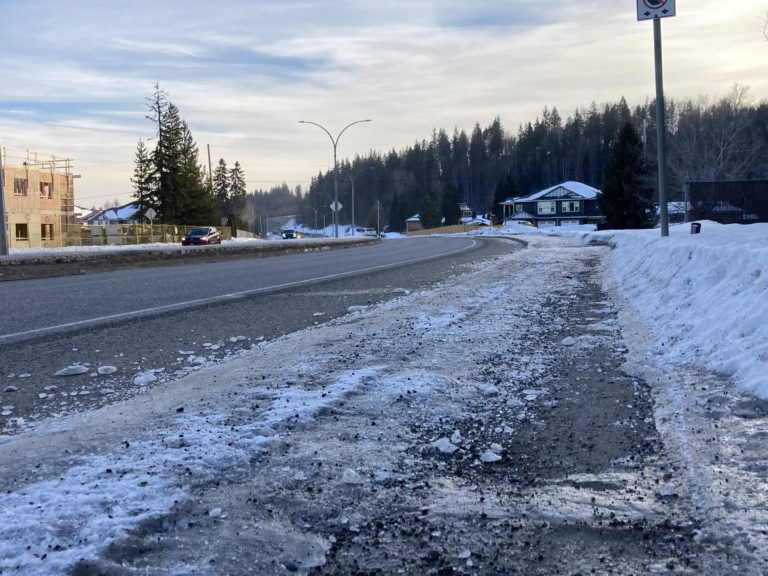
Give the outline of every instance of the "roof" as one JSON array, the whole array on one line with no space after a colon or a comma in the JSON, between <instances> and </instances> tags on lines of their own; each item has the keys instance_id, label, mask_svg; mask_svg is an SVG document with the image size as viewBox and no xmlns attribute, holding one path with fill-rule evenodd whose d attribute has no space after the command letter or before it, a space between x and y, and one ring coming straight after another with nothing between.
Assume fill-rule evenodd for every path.
<instances>
[{"instance_id":1,"label":"roof","mask_svg":"<svg viewBox=\"0 0 768 576\"><path fill-rule=\"evenodd\" d=\"M549 198L554 199L571 198L587 200L594 200L601 191L597 189L582 183L573 181L568 181L535 193L526 197L518 197L505 201L504 204L527 202Z\"/></svg>"},{"instance_id":2,"label":"roof","mask_svg":"<svg viewBox=\"0 0 768 576\"><path fill-rule=\"evenodd\" d=\"M82 220L87 222L102 221L117 223L133 220L141 217L141 205L137 200L122 206L99 211L94 211L84 216Z\"/></svg>"},{"instance_id":3,"label":"roof","mask_svg":"<svg viewBox=\"0 0 768 576\"><path fill-rule=\"evenodd\" d=\"M507 218L507 220L536 220L535 216L525 211L518 211L512 215Z\"/></svg>"}]
</instances>

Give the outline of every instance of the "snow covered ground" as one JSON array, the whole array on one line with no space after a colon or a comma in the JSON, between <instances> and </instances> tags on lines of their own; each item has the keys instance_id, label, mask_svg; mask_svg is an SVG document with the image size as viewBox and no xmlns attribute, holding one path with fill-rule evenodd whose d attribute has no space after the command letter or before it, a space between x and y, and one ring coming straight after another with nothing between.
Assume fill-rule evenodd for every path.
<instances>
[{"instance_id":1,"label":"snow covered ground","mask_svg":"<svg viewBox=\"0 0 768 576\"><path fill-rule=\"evenodd\" d=\"M107 558L126 571L113 573L224 574L238 559L212 567L205 538L214 542L229 531L257 532L254 550L279 540L283 570L300 571L322 566L335 542L308 526L284 525L275 520L248 526L232 494L219 487L223 479L235 483L260 458L267 458L268 472L255 485L265 493L280 484L289 495L310 485L323 461L337 474L335 487L373 487L374 491L399 483L407 493L420 487L407 470L418 467L424 451L465 457L476 470L505 460L521 427L532 426L534 407L553 402L547 383L555 378L552 357L572 351L579 354L610 337L609 347L626 357L626 371L652 386L656 406L654 422L678 473L661 477L617 463L610 482L632 479L649 498L605 503L601 492L536 492L541 522L593 522L595 507L605 505L621 521L658 518L668 498L692 503L693 537L717 557L704 561L706 574L757 574L766 568L768 493L764 426L768 418L768 333L767 225L724 226L704 221L701 235L691 235L689 225L673 227L669 238L660 238L658 231L596 232L572 229L557 237L521 226L495 232L528 240L529 249L479 264L472 276L365 310L355 309L345 319L259 345L224 364L204 367L171 384L96 412L52 420L30 432L0 439L0 574L66 574L75 564ZM603 265L601 281L611 301L593 302L594 310L616 307L620 324L602 321L590 326L570 325L563 306L578 299L583 286L578 275L597 252ZM144 565L126 552L126 542L143 534L160 537L174 530L205 533L197 548L165 548ZM437 498L446 513L471 507L472 482L467 485L439 485ZM475 548L457 549L454 559L470 573L484 573ZM469 406L487 417L469 432L450 426ZM365 510L338 510L339 530L365 524ZM504 506L490 498L476 513L504 516ZM561 341L549 342L545 327L572 333ZM416 420L432 431L425 440L407 426ZM671 573L663 559L648 572ZM12 394L0 395L3 409L12 404ZM494 380L482 376L495 363ZM352 439L339 437L338 421Z\"/></svg>"},{"instance_id":2,"label":"snow covered ground","mask_svg":"<svg viewBox=\"0 0 768 576\"><path fill-rule=\"evenodd\" d=\"M607 242L614 246L609 258L617 289L651 328L657 341L654 350L663 362L676 365L692 362L733 378L740 389L768 400L768 261L768 224L742 226L703 221L700 234L691 234L691 224L672 225L669 237L662 238L658 230L594 232L592 227L567 227L541 230L522 225L510 224L503 228L478 234L559 235L580 243Z\"/></svg>"}]
</instances>

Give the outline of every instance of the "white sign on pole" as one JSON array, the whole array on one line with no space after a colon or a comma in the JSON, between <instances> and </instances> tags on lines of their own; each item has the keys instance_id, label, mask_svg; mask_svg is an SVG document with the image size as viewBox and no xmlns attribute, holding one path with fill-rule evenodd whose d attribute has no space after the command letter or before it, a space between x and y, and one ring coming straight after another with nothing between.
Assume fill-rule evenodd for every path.
<instances>
[{"instance_id":1,"label":"white sign on pole","mask_svg":"<svg viewBox=\"0 0 768 576\"><path fill-rule=\"evenodd\" d=\"M675 0L637 0L637 16L639 21L646 20L651 20L661 18L676 16Z\"/></svg>"},{"instance_id":2,"label":"white sign on pole","mask_svg":"<svg viewBox=\"0 0 768 576\"><path fill-rule=\"evenodd\" d=\"M340 202L336 201L335 200L332 204L331 202L330 208L333 212L337 212L341 210L343 206Z\"/></svg>"}]
</instances>

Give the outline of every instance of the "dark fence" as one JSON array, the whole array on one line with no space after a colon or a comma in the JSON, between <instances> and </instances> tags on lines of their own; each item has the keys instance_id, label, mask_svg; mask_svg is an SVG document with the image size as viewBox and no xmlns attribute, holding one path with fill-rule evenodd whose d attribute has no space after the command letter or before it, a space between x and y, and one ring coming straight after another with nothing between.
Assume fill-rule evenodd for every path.
<instances>
[{"instance_id":1,"label":"dark fence","mask_svg":"<svg viewBox=\"0 0 768 576\"><path fill-rule=\"evenodd\" d=\"M753 180L751 181L702 182L691 182L690 187L691 217L695 220L707 219L725 224L735 223L746 224L761 222L768 222L768 180Z\"/></svg>"}]
</instances>

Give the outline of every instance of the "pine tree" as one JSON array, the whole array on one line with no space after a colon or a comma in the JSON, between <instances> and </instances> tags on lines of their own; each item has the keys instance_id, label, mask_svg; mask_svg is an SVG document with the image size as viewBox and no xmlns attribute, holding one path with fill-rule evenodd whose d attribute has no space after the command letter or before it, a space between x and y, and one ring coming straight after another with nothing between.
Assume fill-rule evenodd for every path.
<instances>
[{"instance_id":1,"label":"pine tree","mask_svg":"<svg viewBox=\"0 0 768 576\"><path fill-rule=\"evenodd\" d=\"M216 197L221 214L225 215L229 215L230 182L229 177L229 171L225 161L222 157L219 161L212 175L213 187L213 193Z\"/></svg>"},{"instance_id":2,"label":"pine tree","mask_svg":"<svg viewBox=\"0 0 768 576\"><path fill-rule=\"evenodd\" d=\"M445 219L445 225L457 225L461 216L461 211L459 205L459 200L457 191L451 186L448 187L442 197L441 208L442 215Z\"/></svg>"},{"instance_id":3,"label":"pine tree","mask_svg":"<svg viewBox=\"0 0 768 576\"><path fill-rule=\"evenodd\" d=\"M502 221L504 217L503 208L501 204L508 199L519 196L519 191L511 175L508 175L505 179L501 179L497 184L494 194L492 212L498 221Z\"/></svg>"},{"instance_id":4,"label":"pine tree","mask_svg":"<svg viewBox=\"0 0 768 576\"><path fill-rule=\"evenodd\" d=\"M218 224L220 217L215 197L209 191L205 179L204 171L199 162L199 151L186 122L181 121L178 154L178 171L175 175L173 200L176 204L174 210L178 224Z\"/></svg>"},{"instance_id":5,"label":"pine tree","mask_svg":"<svg viewBox=\"0 0 768 576\"><path fill-rule=\"evenodd\" d=\"M229 193L231 205L230 213L240 215L245 205L245 199L247 192L247 187L244 173L240 164L236 161L234 166L229 173Z\"/></svg>"},{"instance_id":6,"label":"pine tree","mask_svg":"<svg viewBox=\"0 0 768 576\"><path fill-rule=\"evenodd\" d=\"M656 222L654 199L654 190L650 178L650 172L643 155L643 146L637 133L631 123L626 123L620 133L618 141L614 143L611 161L606 169L603 189L598 199L598 204L606 219L606 227L614 229L632 229L653 227Z\"/></svg>"},{"instance_id":7,"label":"pine tree","mask_svg":"<svg viewBox=\"0 0 768 576\"><path fill-rule=\"evenodd\" d=\"M134 173L131 181L134 186L134 197L138 200L142 214L146 212L147 208L151 206L151 200L156 182L156 178L155 167L149 152L144 141L140 139L136 149Z\"/></svg>"}]
</instances>

